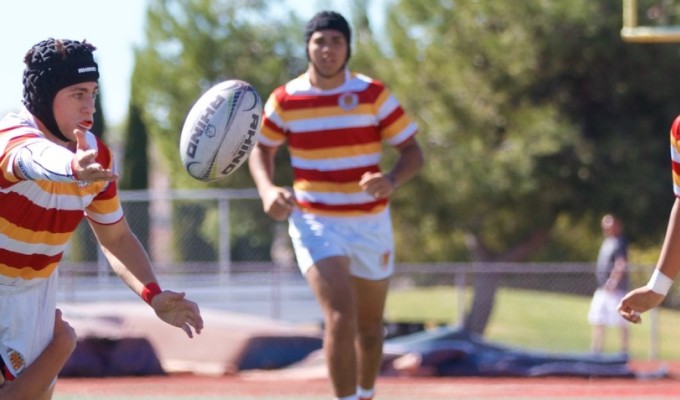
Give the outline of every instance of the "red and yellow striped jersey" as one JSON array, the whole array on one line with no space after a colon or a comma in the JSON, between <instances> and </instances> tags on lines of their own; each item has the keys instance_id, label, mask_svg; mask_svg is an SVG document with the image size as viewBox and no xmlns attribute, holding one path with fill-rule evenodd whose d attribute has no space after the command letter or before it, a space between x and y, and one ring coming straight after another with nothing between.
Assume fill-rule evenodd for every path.
<instances>
[{"instance_id":1,"label":"red and yellow striped jersey","mask_svg":"<svg viewBox=\"0 0 680 400\"><path fill-rule=\"evenodd\" d=\"M5 118L0 125L0 284L11 285L29 285L32 279L49 277L58 265L69 239L84 216L100 224L111 224L120 220L123 216L115 182L98 182L89 184L56 182L44 180L31 181L17 178L13 171L13 152L28 141L46 140L29 117L12 115ZM104 168L113 168L113 158L109 148L90 132L85 135L90 146L98 151L97 160Z\"/></svg>"},{"instance_id":2,"label":"red and yellow striped jersey","mask_svg":"<svg viewBox=\"0 0 680 400\"><path fill-rule=\"evenodd\" d=\"M308 75L304 74L273 91L265 105L262 127L258 140L261 145L275 147L287 142L294 178L293 186L298 204L307 212L331 216L353 216L379 213L387 207L387 200L374 198L361 190L359 183L362 173L379 171L383 142L393 146L399 145L417 133L417 126L406 114L397 100L382 83L360 74L350 73L347 69L344 84L334 90L320 90L311 86Z\"/></svg>"},{"instance_id":3,"label":"red and yellow striped jersey","mask_svg":"<svg viewBox=\"0 0 680 400\"><path fill-rule=\"evenodd\" d=\"M670 132L670 141L672 173L673 187L674 193L676 197L680 197L680 115L675 118L672 124Z\"/></svg>"}]
</instances>

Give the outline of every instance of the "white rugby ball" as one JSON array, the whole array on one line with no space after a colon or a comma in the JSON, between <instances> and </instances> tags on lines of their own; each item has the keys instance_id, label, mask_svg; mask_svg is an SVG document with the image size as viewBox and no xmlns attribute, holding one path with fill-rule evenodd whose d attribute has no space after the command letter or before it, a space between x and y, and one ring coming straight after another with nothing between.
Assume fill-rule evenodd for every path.
<instances>
[{"instance_id":1,"label":"white rugby ball","mask_svg":"<svg viewBox=\"0 0 680 400\"><path fill-rule=\"evenodd\" d=\"M256 136L259 131L262 114L262 101L256 90L249 83L239 80L228 80L215 85L200 96L187 115L181 133L179 148L181 161L190 176L202 181L213 181L225 177L233 172L243 164L256 144Z\"/></svg>"}]
</instances>

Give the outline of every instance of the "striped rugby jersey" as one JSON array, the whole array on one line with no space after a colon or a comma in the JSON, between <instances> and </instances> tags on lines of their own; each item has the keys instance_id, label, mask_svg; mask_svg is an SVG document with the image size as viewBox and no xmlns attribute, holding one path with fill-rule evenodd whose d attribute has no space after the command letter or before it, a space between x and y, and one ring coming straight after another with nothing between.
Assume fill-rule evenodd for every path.
<instances>
[{"instance_id":1,"label":"striped rugby jersey","mask_svg":"<svg viewBox=\"0 0 680 400\"><path fill-rule=\"evenodd\" d=\"M120 220L123 216L115 182L97 182L85 185L42 180L38 181L21 180L12 173L12 152L29 141L46 140L29 115L10 114L0 122L0 284L16 286L29 285L35 278L47 278L55 271L70 237L85 216L100 224L111 224ZM113 168L113 158L109 149L90 131L86 135L89 146L98 151L97 161L105 168Z\"/></svg>"},{"instance_id":2,"label":"striped rugby jersey","mask_svg":"<svg viewBox=\"0 0 680 400\"><path fill-rule=\"evenodd\" d=\"M680 114L675 119L671 127L670 134L672 175L673 185L673 190L676 197L680 197Z\"/></svg>"},{"instance_id":3,"label":"striped rugby jersey","mask_svg":"<svg viewBox=\"0 0 680 400\"><path fill-rule=\"evenodd\" d=\"M359 183L362 174L369 172L379 172L383 141L392 146L399 145L417 133L417 126L405 113L400 104L382 83L360 74L345 70L345 84L335 89L323 90L311 86L308 74L304 74L273 91L265 105L262 126L258 138L260 144L275 147L287 142L293 173L293 187L298 204L304 211L320 215L346 217L380 213L387 207L387 199L376 199L361 190Z\"/></svg>"}]
</instances>

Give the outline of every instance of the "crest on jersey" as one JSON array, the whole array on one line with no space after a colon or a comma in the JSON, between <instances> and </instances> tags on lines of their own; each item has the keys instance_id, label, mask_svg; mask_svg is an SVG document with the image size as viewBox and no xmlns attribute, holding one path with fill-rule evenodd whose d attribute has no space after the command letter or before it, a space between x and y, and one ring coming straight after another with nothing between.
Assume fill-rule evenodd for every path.
<instances>
[{"instance_id":1,"label":"crest on jersey","mask_svg":"<svg viewBox=\"0 0 680 400\"><path fill-rule=\"evenodd\" d=\"M339 106L343 109L347 111L355 109L359 102L358 94L349 92L351 93L345 93L339 96L338 101Z\"/></svg>"}]
</instances>

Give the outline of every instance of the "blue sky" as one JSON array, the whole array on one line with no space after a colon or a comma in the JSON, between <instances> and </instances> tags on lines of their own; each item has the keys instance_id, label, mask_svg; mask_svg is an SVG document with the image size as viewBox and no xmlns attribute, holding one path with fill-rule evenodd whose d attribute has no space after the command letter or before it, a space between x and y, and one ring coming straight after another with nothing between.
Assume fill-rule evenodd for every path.
<instances>
[{"instance_id":1,"label":"blue sky","mask_svg":"<svg viewBox=\"0 0 680 400\"><path fill-rule=\"evenodd\" d=\"M127 111L129 79L132 69L133 45L141 43L143 36L143 24L146 1L142 0L93 1L79 0L24 0L13 1L11 7L5 7L0 17L0 35L3 39L2 60L0 69L0 113L16 110L21 105L22 87L23 58L27 50L36 43L49 37L81 40L86 39L97 47L95 54L99 64L102 76L100 82L104 95L106 118L115 124L123 119Z\"/></svg>"},{"instance_id":2,"label":"blue sky","mask_svg":"<svg viewBox=\"0 0 680 400\"><path fill-rule=\"evenodd\" d=\"M143 44L146 4L147 0L126 0L104 1L80 0L20 0L11 2L11 7L4 7L4 11L0 14L0 36L3 40L0 68L0 115L16 110L21 106L22 88L23 57L28 49L36 43L49 37L81 40L86 39L97 47L95 54L101 73L100 84L105 115L109 124L117 124L125 120L128 105L130 76L133 66L133 46ZM347 0L337 0L329 4L337 4L337 10L346 14ZM308 6L299 12L303 18L311 16L314 9L321 8ZM316 1L318 5L330 3L327 1ZM374 1L377 5L383 1Z\"/></svg>"}]
</instances>

